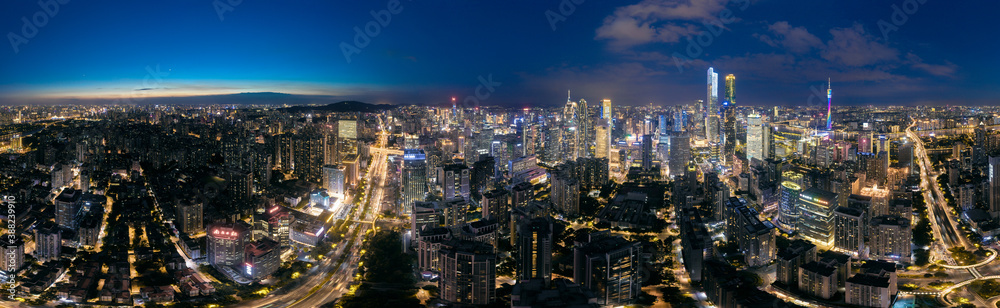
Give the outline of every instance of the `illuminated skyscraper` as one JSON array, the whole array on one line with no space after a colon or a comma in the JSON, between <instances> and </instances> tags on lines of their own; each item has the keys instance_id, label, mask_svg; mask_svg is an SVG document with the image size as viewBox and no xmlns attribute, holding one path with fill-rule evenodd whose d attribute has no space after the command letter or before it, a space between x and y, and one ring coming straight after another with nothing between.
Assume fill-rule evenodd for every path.
<instances>
[{"instance_id":1,"label":"illuminated skyscraper","mask_svg":"<svg viewBox=\"0 0 1000 308\"><path fill-rule=\"evenodd\" d=\"M707 96L706 107L708 114L718 114L719 110L718 99L718 74L714 72L714 69L710 67L708 70L707 77L708 91Z\"/></svg>"},{"instance_id":2,"label":"illuminated skyscraper","mask_svg":"<svg viewBox=\"0 0 1000 308\"><path fill-rule=\"evenodd\" d=\"M789 231L797 231L799 218L801 214L798 205L799 194L800 194L802 190L801 186L791 181L785 181L781 183L781 192L779 203L779 211L778 224Z\"/></svg>"},{"instance_id":3,"label":"illuminated skyscraper","mask_svg":"<svg viewBox=\"0 0 1000 308\"><path fill-rule=\"evenodd\" d=\"M208 262L212 265L217 267L226 266L232 267L241 266L244 260L246 244L250 242L250 231L246 223L240 221L237 223L220 223L209 225L207 233L207 250Z\"/></svg>"},{"instance_id":4,"label":"illuminated skyscraper","mask_svg":"<svg viewBox=\"0 0 1000 308\"><path fill-rule=\"evenodd\" d=\"M762 161L767 158L768 148L769 147L768 136L769 131L761 115L754 113L747 116L747 122L748 126L747 131L747 162L751 164L753 159L757 159Z\"/></svg>"},{"instance_id":5,"label":"illuminated skyscraper","mask_svg":"<svg viewBox=\"0 0 1000 308\"><path fill-rule=\"evenodd\" d=\"M725 79L725 91L724 104L727 103L731 105L735 104L735 94L734 90L735 84L735 74L728 74Z\"/></svg>"},{"instance_id":6,"label":"illuminated skyscraper","mask_svg":"<svg viewBox=\"0 0 1000 308\"><path fill-rule=\"evenodd\" d=\"M415 149L417 150L406 149L404 153L402 176L402 186L403 190L402 197L402 213L408 215L412 213L413 205L416 202L423 201L428 190L427 185L427 175L426 156L423 150Z\"/></svg>"},{"instance_id":7,"label":"illuminated skyscraper","mask_svg":"<svg viewBox=\"0 0 1000 308\"><path fill-rule=\"evenodd\" d=\"M799 222L799 230L801 235L806 239L821 247L830 247L833 243L834 230L833 217L833 210L837 205L837 194L814 187L812 187L800 193L798 205L801 210L801 214Z\"/></svg>"},{"instance_id":8,"label":"illuminated skyscraper","mask_svg":"<svg viewBox=\"0 0 1000 308\"><path fill-rule=\"evenodd\" d=\"M723 103L723 116L722 120L723 134L723 160L729 164L735 154L736 141L737 139L736 132L736 121L735 116L736 112L735 91L735 75L729 73L726 77L725 99Z\"/></svg>"},{"instance_id":9,"label":"illuminated skyscraper","mask_svg":"<svg viewBox=\"0 0 1000 308\"><path fill-rule=\"evenodd\" d=\"M874 153L873 150L872 133L868 131L862 131L858 133L858 152L869 153Z\"/></svg>"},{"instance_id":10,"label":"illuminated skyscraper","mask_svg":"<svg viewBox=\"0 0 1000 308\"><path fill-rule=\"evenodd\" d=\"M610 153L611 140L610 133L609 125L606 123L599 123L595 128L596 137L595 135L596 143L595 158L605 158L609 157Z\"/></svg>"},{"instance_id":11,"label":"illuminated skyscraper","mask_svg":"<svg viewBox=\"0 0 1000 308\"><path fill-rule=\"evenodd\" d=\"M709 142L714 143L720 143L720 131L719 127L720 117L715 114L709 114L705 119L705 124L706 138Z\"/></svg>"},{"instance_id":12,"label":"illuminated skyscraper","mask_svg":"<svg viewBox=\"0 0 1000 308\"><path fill-rule=\"evenodd\" d=\"M591 146L594 140L591 134L591 126L589 112L589 108L585 100L581 99L577 105L577 118L578 126L577 124L578 134L578 152L577 157L591 157L590 152Z\"/></svg>"},{"instance_id":13,"label":"illuminated skyscraper","mask_svg":"<svg viewBox=\"0 0 1000 308\"><path fill-rule=\"evenodd\" d=\"M612 103L610 99L604 99L602 102L602 116L601 118L606 121L609 125L610 127L613 123L612 122L613 118L612 109Z\"/></svg>"}]
</instances>

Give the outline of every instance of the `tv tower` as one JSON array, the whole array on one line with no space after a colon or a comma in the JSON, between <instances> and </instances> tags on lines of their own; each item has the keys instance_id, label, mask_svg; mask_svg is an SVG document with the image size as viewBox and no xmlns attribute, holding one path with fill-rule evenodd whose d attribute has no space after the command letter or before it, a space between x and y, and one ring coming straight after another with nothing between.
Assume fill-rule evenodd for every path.
<instances>
[{"instance_id":1,"label":"tv tower","mask_svg":"<svg viewBox=\"0 0 1000 308\"><path fill-rule=\"evenodd\" d=\"M827 125L827 129L828 131L832 130L832 117L831 119L832 111L832 93L831 80L832 79L828 78L828 88L827 92L828 104Z\"/></svg>"}]
</instances>

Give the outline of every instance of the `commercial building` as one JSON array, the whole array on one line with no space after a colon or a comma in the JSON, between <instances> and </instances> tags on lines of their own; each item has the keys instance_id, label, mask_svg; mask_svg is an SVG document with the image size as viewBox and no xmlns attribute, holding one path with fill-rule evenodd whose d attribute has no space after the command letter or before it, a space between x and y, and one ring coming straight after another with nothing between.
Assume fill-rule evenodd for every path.
<instances>
[{"instance_id":1,"label":"commercial building","mask_svg":"<svg viewBox=\"0 0 1000 308\"><path fill-rule=\"evenodd\" d=\"M597 297L598 304L609 306L627 305L633 303L640 291L641 283L639 275L641 243L627 241L621 237L611 236L605 233L595 233L590 235L588 241L578 243L574 249L574 282L578 283L591 290Z\"/></svg>"},{"instance_id":2,"label":"commercial building","mask_svg":"<svg viewBox=\"0 0 1000 308\"><path fill-rule=\"evenodd\" d=\"M832 246L834 237L833 210L837 205L837 194L816 187L812 187L800 193L799 200L799 206L802 210L799 230L801 235L818 246L826 248Z\"/></svg>"},{"instance_id":3,"label":"commercial building","mask_svg":"<svg viewBox=\"0 0 1000 308\"><path fill-rule=\"evenodd\" d=\"M417 150L406 149L404 153L402 175L402 213L409 216L413 211L414 202L423 201L428 191L427 186L427 173L426 156L422 150L416 149Z\"/></svg>"},{"instance_id":4,"label":"commercial building","mask_svg":"<svg viewBox=\"0 0 1000 308\"><path fill-rule=\"evenodd\" d=\"M244 263L244 275L249 279L255 281L259 281L264 279L272 274L280 268L281 262L281 254L280 243L267 238L248 243L245 248Z\"/></svg>"},{"instance_id":5,"label":"commercial building","mask_svg":"<svg viewBox=\"0 0 1000 308\"><path fill-rule=\"evenodd\" d=\"M224 267L241 267L244 261L246 244L250 242L250 233L249 226L242 222L235 223L215 223L210 225L207 229L207 252L208 262L212 265L218 268Z\"/></svg>"}]
</instances>

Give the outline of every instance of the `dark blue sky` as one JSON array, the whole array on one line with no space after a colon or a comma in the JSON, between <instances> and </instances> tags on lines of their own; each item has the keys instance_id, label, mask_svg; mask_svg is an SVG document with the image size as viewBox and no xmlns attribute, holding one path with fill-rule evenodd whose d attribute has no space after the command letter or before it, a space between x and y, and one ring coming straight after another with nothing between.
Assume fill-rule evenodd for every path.
<instances>
[{"instance_id":1,"label":"dark blue sky","mask_svg":"<svg viewBox=\"0 0 1000 308\"><path fill-rule=\"evenodd\" d=\"M534 106L562 104L567 90L573 90L573 97L596 101L610 97L617 105L676 104L705 98L705 70L712 65L722 78L731 73L737 76L737 103L754 105L806 105L814 88L821 89L828 77L833 79L834 105L887 104L999 104L1000 28L994 25L1000 2L984 0L831 1L707 0L581 1L570 13L561 1L400 1L401 9L348 63L340 43L354 44L355 27L363 28L375 19L369 12L386 10L390 1L296 1L292 3L252 0L228 0L168 1L50 0L60 6L53 16L35 1L10 0L0 9L0 28L7 38L0 48L0 103L143 102L184 102L164 97L262 92L277 92L303 95L305 101L354 99L375 103L414 104L445 104L454 96L460 101L475 94L481 76L499 84L492 91L480 90L483 105ZM37 22L37 34L25 28L23 18ZM240 102L241 96L216 97L222 103ZM675 53L691 58L678 69ZM881 26L895 29L884 36ZM901 9L893 21L894 5ZM548 18L558 18L554 28Z\"/></svg>"}]
</instances>

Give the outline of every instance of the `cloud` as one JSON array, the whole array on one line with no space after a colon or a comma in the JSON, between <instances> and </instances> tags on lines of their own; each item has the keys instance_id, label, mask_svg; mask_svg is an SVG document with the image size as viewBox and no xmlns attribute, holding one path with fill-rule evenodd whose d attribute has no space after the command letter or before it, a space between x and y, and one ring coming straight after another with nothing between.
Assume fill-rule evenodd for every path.
<instances>
[{"instance_id":1,"label":"cloud","mask_svg":"<svg viewBox=\"0 0 1000 308\"><path fill-rule=\"evenodd\" d=\"M767 28L775 35L775 38L765 35L756 35L760 40L773 47L777 47L784 48L794 53L805 53L815 48L823 47L823 43L819 38L812 34L804 27L792 27L787 21L781 21L771 25Z\"/></svg>"},{"instance_id":2,"label":"cloud","mask_svg":"<svg viewBox=\"0 0 1000 308\"><path fill-rule=\"evenodd\" d=\"M945 64L937 65L925 63L920 57L912 53L908 53L906 56L907 61L911 66L912 68L924 71L933 75L943 77L955 77L958 66L951 62L946 60Z\"/></svg>"},{"instance_id":3,"label":"cloud","mask_svg":"<svg viewBox=\"0 0 1000 308\"><path fill-rule=\"evenodd\" d=\"M621 7L615 10L614 14L606 18L601 26L596 31L596 39L609 41L609 45L614 49L623 50L634 46L651 43L671 43L678 42L681 38L700 33L699 26L693 22L716 20L719 12L723 10L728 0L644 0L637 4Z\"/></svg>"},{"instance_id":4,"label":"cloud","mask_svg":"<svg viewBox=\"0 0 1000 308\"><path fill-rule=\"evenodd\" d=\"M852 27L846 28L836 28L829 30L833 38L827 42L825 47L820 54L822 58L832 62L848 66L858 67L898 60L899 51L877 41L875 37L866 33L861 24L855 23Z\"/></svg>"}]
</instances>

